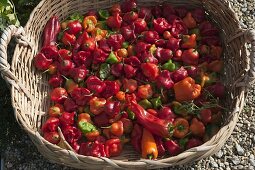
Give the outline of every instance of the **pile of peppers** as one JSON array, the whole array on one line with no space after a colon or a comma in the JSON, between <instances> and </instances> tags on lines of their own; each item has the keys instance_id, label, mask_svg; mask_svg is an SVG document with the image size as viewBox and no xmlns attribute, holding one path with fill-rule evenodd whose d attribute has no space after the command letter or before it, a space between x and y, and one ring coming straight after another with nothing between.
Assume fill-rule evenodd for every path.
<instances>
[{"instance_id":1,"label":"pile of peppers","mask_svg":"<svg viewBox=\"0 0 255 170\"><path fill-rule=\"evenodd\" d=\"M221 42L218 29L208 21L204 10L200 8L189 10L184 7L173 7L169 2L150 7L138 6L136 0L125 0L120 3L114 4L110 9L92 10L83 15L75 13L60 23L58 16L53 16L46 24L43 34L43 45L40 51L34 58L34 64L36 68L49 76L48 84L53 88L50 94L51 105L48 111L49 118L43 123L41 130L43 137L52 144L60 145L59 127L65 139L76 153L81 155L99 157L112 157L120 155L125 145L130 144L144 159L155 159L170 156L174 156L190 148L198 146L209 140L220 128L222 116L225 110L219 103L224 98L225 88L219 78L223 67Z\"/></svg>"}]
</instances>

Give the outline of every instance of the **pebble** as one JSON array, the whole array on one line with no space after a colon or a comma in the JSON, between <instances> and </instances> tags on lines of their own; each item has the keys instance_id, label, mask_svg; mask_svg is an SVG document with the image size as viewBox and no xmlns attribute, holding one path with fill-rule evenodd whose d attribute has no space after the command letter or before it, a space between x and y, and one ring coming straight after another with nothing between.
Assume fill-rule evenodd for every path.
<instances>
[{"instance_id":1,"label":"pebble","mask_svg":"<svg viewBox=\"0 0 255 170\"><path fill-rule=\"evenodd\" d=\"M231 160L234 165L238 165L240 163L240 159L238 157L234 156Z\"/></svg>"},{"instance_id":2,"label":"pebble","mask_svg":"<svg viewBox=\"0 0 255 170\"><path fill-rule=\"evenodd\" d=\"M212 167L217 168L218 168L218 164L216 162L212 162L210 163Z\"/></svg>"},{"instance_id":3,"label":"pebble","mask_svg":"<svg viewBox=\"0 0 255 170\"><path fill-rule=\"evenodd\" d=\"M220 150L214 155L218 158L220 158L224 155L223 154L222 150Z\"/></svg>"},{"instance_id":4,"label":"pebble","mask_svg":"<svg viewBox=\"0 0 255 170\"><path fill-rule=\"evenodd\" d=\"M244 155L244 150L237 142L235 146L238 154L239 155L241 156Z\"/></svg>"},{"instance_id":5,"label":"pebble","mask_svg":"<svg viewBox=\"0 0 255 170\"><path fill-rule=\"evenodd\" d=\"M250 158L249 161L251 165L255 167L255 160Z\"/></svg>"}]
</instances>

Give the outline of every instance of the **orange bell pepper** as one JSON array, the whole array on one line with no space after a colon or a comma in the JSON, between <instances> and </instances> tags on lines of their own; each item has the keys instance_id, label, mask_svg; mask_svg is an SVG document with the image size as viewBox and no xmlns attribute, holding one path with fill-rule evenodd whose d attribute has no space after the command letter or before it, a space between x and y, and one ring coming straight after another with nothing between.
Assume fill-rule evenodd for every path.
<instances>
[{"instance_id":1,"label":"orange bell pepper","mask_svg":"<svg viewBox=\"0 0 255 170\"><path fill-rule=\"evenodd\" d=\"M94 28L96 29L93 29L91 33L92 34L92 38L93 36L97 42L98 41L106 37L107 33L107 30L103 30L99 28Z\"/></svg>"},{"instance_id":2,"label":"orange bell pepper","mask_svg":"<svg viewBox=\"0 0 255 170\"><path fill-rule=\"evenodd\" d=\"M188 134L189 130L189 123L186 119L182 118L177 118L176 120L175 118L174 124L173 122L175 128L174 129L173 136L177 138L183 138Z\"/></svg>"},{"instance_id":3,"label":"orange bell pepper","mask_svg":"<svg viewBox=\"0 0 255 170\"><path fill-rule=\"evenodd\" d=\"M142 154L142 158L149 159L147 158L152 159L156 159L158 156L158 152L156 143L154 138L152 134L147 129L143 128L143 133L141 143Z\"/></svg>"},{"instance_id":4,"label":"orange bell pepper","mask_svg":"<svg viewBox=\"0 0 255 170\"><path fill-rule=\"evenodd\" d=\"M176 83L175 82L174 88L175 96L176 100L180 102L184 101L188 101L192 100L196 98L200 95L201 91L201 86L199 84L195 84L195 80L190 77L186 77L186 78Z\"/></svg>"},{"instance_id":5,"label":"orange bell pepper","mask_svg":"<svg viewBox=\"0 0 255 170\"><path fill-rule=\"evenodd\" d=\"M183 18L183 21L187 27L187 28L191 29L196 27L197 25L196 21L195 20L192 16L191 12L186 13L188 14Z\"/></svg>"},{"instance_id":6,"label":"orange bell pepper","mask_svg":"<svg viewBox=\"0 0 255 170\"><path fill-rule=\"evenodd\" d=\"M95 16L88 16L84 18L83 23L83 27L87 32L91 32L95 29L97 22L97 20Z\"/></svg>"}]
</instances>

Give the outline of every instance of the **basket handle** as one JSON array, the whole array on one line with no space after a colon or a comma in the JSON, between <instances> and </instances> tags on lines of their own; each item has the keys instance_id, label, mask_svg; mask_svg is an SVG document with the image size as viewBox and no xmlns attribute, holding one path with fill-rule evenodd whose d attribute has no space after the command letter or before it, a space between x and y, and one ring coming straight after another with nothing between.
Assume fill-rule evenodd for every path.
<instances>
[{"instance_id":1,"label":"basket handle","mask_svg":"<svg viewBox=\"0 0 255 170\"><path fill-rule=\"evenodd\" d=\"M255 82L255 30L247 30L245 33L245 38L251 45L250 60L250 68L248 74L248 82L250 85Z\"/></svg>"},{"instance_id":2,"label":"basket handle","mask_svg":"<svg viewBox=\"0 0 255 170\"><path fill-rule=\"evenodd\" d=\"M10 41L12 37L15 37L18 44L25 46L31 46L30 42L25 38L25 32L23 28L24 27L17 27L13 25L9 25L11 26L6 27L3 32L0 38L0 68L1 76L10 84L19 90L22 90L25 94L27 97L31 99L31 96L29 92L19 80L11 70L10 65L8 62L7 48Z\"/></svg>"}]
</instances>

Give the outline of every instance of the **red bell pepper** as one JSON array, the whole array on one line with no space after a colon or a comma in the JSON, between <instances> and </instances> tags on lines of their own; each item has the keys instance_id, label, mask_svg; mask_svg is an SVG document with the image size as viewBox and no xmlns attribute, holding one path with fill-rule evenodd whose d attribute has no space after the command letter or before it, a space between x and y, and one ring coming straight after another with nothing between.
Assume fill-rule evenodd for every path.
<instances>
[{"instance_id":1,"label":"red bell pepper","mask_svg":"<svg viewBox=\"0 0 255 170\"><path fill-rule=\"evenodd\" d=\"M37 54L34 58L34 63L36 68L43 71L47 70L52 63L53 61L53 59L48 59L44 54L40 52L40 53Z\"/></svg>"},{"instance_id":2,"label":"red bell pepper","mask_svg":"<svg viewBox=\"0 0 255 170\"><path fill-rule=\"evenodd\" d=\"M73 98L77 105L82 106L83 106L88 103L91 98L92 98L92 94L91 93L88 89L84 88L76 88L72 91L71 96Z\"/></svg>"},{"instance_id":3,"label":"red bell pepper","mask_svg":"<svg viewBox=\"0 0 255 170\"><path fill-rule=\"evenodd\" d=\"M51 96L51 100L58 103L63 103L67 97L68 96L67 92L64 88L58 87L59 88L54 88L51 93L50 96Z\"/></svg>"},{"instance_id":4,"label":"red bell pepper","mask_svg":"<svg viewBox=\"0 0 255 170\"><path fill-rule=\"evenodd\" d=\"M82 135L81 131L77 128L73 126L66 126L62 128L62 132L64 136L66 141L71 144L73 144L73 143L78 141L82 136Z\"/></svg>"},{"instance_id":5,"label":"red bell pepper","mask_svg":"<svg viewBox=\"0 0 255 170\"><path fill-rule=\"evenodd\" d=\"M87 156L102 157L106 157L105 146L103 143L96 141L94 142L87 142L81 143L80 150L79 149L79 154Z\"/></svg>"},{"instance_id":6,"label":"red bell pepper","mask_svg":"<svg viewBox=\"0 0 255 170\"><path fill-rule=\"evenodd\" d=\"M70 112L72 113L67 112L63 112L59 118L60 122L60 123L63 127L66 126L73 125L74 124L74 120L75 112Z\"/></svg>"},{"instance_id":7,"label":"red bell pepper","mask_svg":"<svg viewBox=\"0 0 255 170\"><path fill-rule=\"evenodd\" d=\"M191 48L192 49L184 50L181 57L183 62L186 64L191 65L196 65L198 64L199 54L196 50Z\"/></svg>"},{"instance_id":8,"label":"red bell pepper","mask_svg":"<svg viewBox=\"0 0 255 170\"><path fill-rule=\"evenodd\" d=\"M50 132L51 132L57 131L57 129L60 124L59 118L53 117L51 117L47 119L46 122L44 122L41 129L43 133Z\"/></svg>"},{"instance_id":9,"label":"red bell pepper","mask_svg":"<svg viewBox=\"0 0 255 170\"><path fill-rule=\"evenodd\" d=\"M122 18L117 12L114 16L110 16L106 21L106 23L110 28L115 29L119 29L121 26L122 22Z\"/></svg>"}]
</instances>

